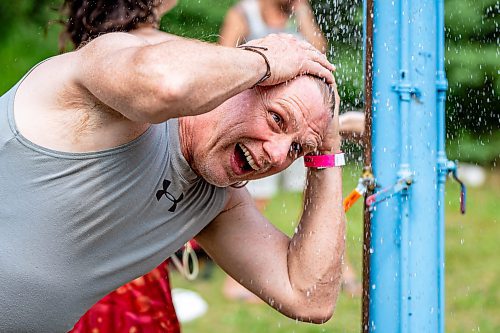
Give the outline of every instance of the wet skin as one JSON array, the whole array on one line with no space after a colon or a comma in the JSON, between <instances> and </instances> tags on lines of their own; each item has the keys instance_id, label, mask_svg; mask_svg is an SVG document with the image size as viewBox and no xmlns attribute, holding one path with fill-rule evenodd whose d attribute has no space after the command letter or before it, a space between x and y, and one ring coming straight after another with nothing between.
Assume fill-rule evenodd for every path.
<instances>
[{"instance_id":1,"label":"wet skin","mask_svg":"<svg viewBox=\"0 0 500 333\"><path fill-rule=\"evenodd\" d=\"M300 77L285 84L268 88L261 87L243 92L227 101L213 111L196 117L181 119L181 142L183 146L183 152L193 169L207 181L218 186L227 186L239 181L257 179L277 173L285 169L297 158L315 150L320 146L331 119L330 111L325 104L317 83L311 77ZM188 136L189 140L182 140ZM251 157L245 157L245 153Z\"/></svg>"}]
</instances>

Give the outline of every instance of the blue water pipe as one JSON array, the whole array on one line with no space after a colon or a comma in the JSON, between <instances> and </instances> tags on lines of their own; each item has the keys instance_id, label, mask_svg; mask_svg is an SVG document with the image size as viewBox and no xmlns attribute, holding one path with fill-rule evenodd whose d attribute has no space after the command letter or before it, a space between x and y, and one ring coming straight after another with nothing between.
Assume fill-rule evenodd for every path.
<instances>
[{"instance_id":1,"label":"blue water pipe","mask_svg":"<svg viewBox=\"0 0 500 333\"><path fill-rule=\"evenodd\" d=\"M445 332L445 280L444 276L445 262L445 234L444 219L445 215L444 206L444 188L449 171L455 165L448 166L448 162L445 149L445 110L446 92L448 88L444 64L444 59L445 55L444 50L445 46L444 27L444 0L436 1L437 27L436 79L437 103L437 129L438 133L437 137L438 143L437 147L438 171L438 204L439 219L444 222L439 224L438 233L438 307L438 332Z\"/></svg>"},{"instance_id":2,"label":"blue water pipe","mask_svg":"<svg viewBox=\"0 0 500 333\"><path fill-rule=\"evenodd\" d=\"M372 165L377 187L374 194L368 198L366 202L371 212L371 221L369 313L368 331L389 333L394 332L444 332L444 188L447 176L450 172L456 175L456 163L447 160L445 149L445 104L447 84L444 68L444 0L419 0L381 1L373 0L373 35Z\"/></svg>"}]
</instances>

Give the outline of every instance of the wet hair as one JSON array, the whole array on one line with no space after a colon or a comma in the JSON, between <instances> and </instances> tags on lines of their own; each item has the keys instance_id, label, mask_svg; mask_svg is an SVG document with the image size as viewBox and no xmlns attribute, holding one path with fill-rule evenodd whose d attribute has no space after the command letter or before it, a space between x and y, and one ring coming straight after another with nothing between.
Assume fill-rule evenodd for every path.
<instances>
[{"instance_id":1,"label":"wet hair","mask_svg":"<svg viewBox=\"0 0 500 333\"><path fill-rule=\"evenodd\" d=\"M158 25L160 19L157 15L155 10L162 0L65 0L61 10L68 18L65 23L65 28L60 37L60 49L64 51L64 46L69 39L77 49L99 35L111 32L127 32L135 29L141 24L145 23Z\"/></svg>"},{"instance_id":2,"label":"wet hair","mask_svg":"<svg viewBox=\"0 0 500 333\"><path fill-rule=\"evenodd\" d=\"M310 74L302 75L314 81L319 89L322 97L323 97L323 103L326 108L330 110L332 118L334 115L334 109L336 100L335 99L335 93L333 85L326 83L325 79L321 78L321 77ZM274 86L275 86L287 85L289 81L285 81ZM264 89L268 89L273 86L265 86ZM293 80L302 76L298 76L291 80ZM257 86L256 88L263 87L261 86Z\"/></svg>"},{"instance_id":3,"label":"wet hair","mask_svg":"<svg viewBox=\"0 0 500 333\"><path fill-rule=\"evenodd\" d=\"M334 116L335 96L334 90L332 85L325 82L325 80L316 76L311 75L307 75L310 77L314 80L319 88L323 98L323 102L326 107L331 110L331 115Z\"/></svg>"}]
</instances>

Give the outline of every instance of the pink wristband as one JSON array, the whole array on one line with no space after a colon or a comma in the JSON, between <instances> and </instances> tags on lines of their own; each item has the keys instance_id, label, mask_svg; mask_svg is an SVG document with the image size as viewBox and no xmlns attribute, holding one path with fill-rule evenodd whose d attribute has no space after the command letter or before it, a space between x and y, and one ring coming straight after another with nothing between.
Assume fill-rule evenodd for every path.
<instances>
[{"instance_id":1,"label":"pink wristband","mask_svg":"<svg viewBox=\"0 0 500 333\"><path fill-rule=\"evenodd\" d=\"M336 167L345 165L345 160L344 153L337 153L339 154L327 155L308 155L304 156L304 163L306 167L313 168L323 168Z\"/></svg>"}]
</instances>

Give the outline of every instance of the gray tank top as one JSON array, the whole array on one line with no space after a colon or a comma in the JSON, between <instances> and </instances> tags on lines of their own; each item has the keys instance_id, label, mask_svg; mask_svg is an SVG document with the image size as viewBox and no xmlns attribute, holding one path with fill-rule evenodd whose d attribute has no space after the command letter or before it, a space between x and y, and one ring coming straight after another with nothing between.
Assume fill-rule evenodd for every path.
<instances>
[{"instance_id":1,"label":"gray tank top","mask_svg":"<svg viewBox=\"0 0 500 333\"><path fill-rule=\"evenodd\" d=\"M129 143L109 150L87 153L66 153L40 147L22 136L15 124L13 106L18 84L0 98L0 332L65 332L71 329L76 321L95 303L111 291L153 269L199 232L222 211L226 200L226 190L209 184L194 173L180 151L177 119L151 126L143 135Z\"/></svg>"},{"instance_id":2,"label":"gray tank top","mask_svg":"<svg viewBox=\"0 0 500 333\"><path fill-rule=\"evenodd\" d=\"M258 0L244 0L239 3L239 7L240 7L244 14L248 24L249 32L248 36L246 37L247 41L262 38L270 34L275 33L287 33L292 34L300 38L302 38L298 31L294 18L292 17L289 19L284 29L278 29L270 27L266 24L261 14L261 9Z\"/></svg>"}]
</instances>

